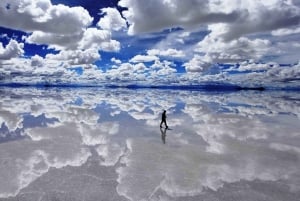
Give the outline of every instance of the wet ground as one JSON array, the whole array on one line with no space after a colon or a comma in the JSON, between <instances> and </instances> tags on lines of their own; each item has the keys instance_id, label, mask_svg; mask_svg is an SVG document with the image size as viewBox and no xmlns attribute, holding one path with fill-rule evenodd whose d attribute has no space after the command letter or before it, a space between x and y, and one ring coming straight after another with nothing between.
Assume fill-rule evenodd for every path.
<instances>
[{"instance_id":1,"label":"wet ground","mask_svg":"<svg viewBox=\"0 0 300 201\"><path fill-rule=\"evenodd\" d=\"M105 201L176 200L192 200L221 201L233 200L298 201L300 196L300 96L298 92L267 91L207 92L172 90L153 90L99 89L93 88L75 89L69 88L65 89L53 88L46 89L30 88L0 88L0 201L39 200L75 201L79 200L92 201L101 200ZM167 120L170 130L158 127L163 109L167 110Z\"/></svg>"}]
</instances>

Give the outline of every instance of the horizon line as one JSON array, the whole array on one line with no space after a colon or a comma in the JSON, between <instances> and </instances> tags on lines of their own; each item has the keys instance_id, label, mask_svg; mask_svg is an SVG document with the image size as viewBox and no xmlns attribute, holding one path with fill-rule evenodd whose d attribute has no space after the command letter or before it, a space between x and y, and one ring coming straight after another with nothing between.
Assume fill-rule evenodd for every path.
<instances>
[{"instance_id":1,"label":"horizon line","mask_svg":"<svg viewBox=\"0 0 300 201\"><path fill-rule=\"evenodd\" d=\"M129 84L125 85L119 84L106 84L102 85L92 84L60 84L38 83L34 84L26 83L0 83L0 87L22 88L24 87L47 88L106 88L111 89L115 88L138 89L157 89L182 90L205 91L229 91L252 90L260 91L271 90L281 90L296 91L300 91L300 87L274 87L254 86L241 86L232 84L224 83L209 83L190 85L163 85L165 84L157 85L149 85Z\"/></svg>"}]
</instances>

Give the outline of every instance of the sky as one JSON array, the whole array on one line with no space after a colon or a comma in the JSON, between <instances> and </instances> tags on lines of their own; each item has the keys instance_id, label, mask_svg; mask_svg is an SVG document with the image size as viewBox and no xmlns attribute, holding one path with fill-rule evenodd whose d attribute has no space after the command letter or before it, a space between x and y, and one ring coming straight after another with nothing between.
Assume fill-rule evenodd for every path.
<instances>
[{"instance_id":1,"label":"sky","mask_svg":"<svg viewBox=\"0 0 300 201\"><path fill-rule=\"evenodd\" d=\"M143 85L196 85L206 83L223 83L244 86L277 86L300 87L300 0L190 0L115 0L109 1L95 0L1 0L0 5L0 84L15 83L38 84L45 84L118 85L136 84Z\"/></svg>"}]
</instances>

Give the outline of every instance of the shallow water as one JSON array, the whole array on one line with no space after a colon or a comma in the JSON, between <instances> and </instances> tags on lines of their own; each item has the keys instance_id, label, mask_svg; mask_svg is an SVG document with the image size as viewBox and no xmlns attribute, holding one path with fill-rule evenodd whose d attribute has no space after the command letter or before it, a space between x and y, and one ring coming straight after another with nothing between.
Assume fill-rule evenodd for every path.
<instances>
[{"instance_id":1,"label":"shallow water","mask_svg":"<svg viewBox=\"0 0 300 201\"><path fill-rule=\"evenodd\" d=\"M298 201L300 196L300 96L298 92L271 91L206 92L154 90L98 89L94 88L76 89L66 89L52 88L48 89L26 88L0 88L0 200L70 200L74 201L115 200L198 200L216 201L237 200L270 200ZM167 110L167 121L171 130L159 129L160 116L163 109Z\"/></svg>"}]
</instances>

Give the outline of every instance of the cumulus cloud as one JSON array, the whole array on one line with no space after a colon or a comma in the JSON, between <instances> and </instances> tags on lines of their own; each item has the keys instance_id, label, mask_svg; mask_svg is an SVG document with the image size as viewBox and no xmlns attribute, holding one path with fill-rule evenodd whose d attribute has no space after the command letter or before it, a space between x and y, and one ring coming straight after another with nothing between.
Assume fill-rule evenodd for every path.
<instances>
[{"instance_id":1,"label":"cumulus cloud","mask_svg":"<svg viewBox=\"0 0 300 201\"><path fill-rule=\"evenodd\" d=\"M127 27L126 22L126 20L122 18L122 17L118 10L114 8L105 8L101 9L102 14L104 14L104 17L100 18L99 22L96 25L105 30L114 31L118 31L123 28L125 28Z\"/></svg>"},{"instance_id":2,"label":"cumulus cloud","mask_svg":"<svg viewBox=\"0 0 300 201\"><path fill-rule=\"evenodd\" d=\"M66 61L71 65L72 65L91 64L100 59L100 56L97 50L95 49L89 49L85 50L77 50L73 51L63 50L59 53L57 54L50 54L46 55L46 59L56 60L61 61Z\"/></svg>"},{"instance_id":3,"label":"cumulus cloud","mask_svg":"<svg viewBox=\"0 0 300 201\"><path fill-rule=\"evenodd\" d=\"M255 59L257 60L263 57L267 52L271 50L270 47L270 41L262 39L254 39L252 40L245 37L241 37L237 39L232 40L229 42L224 42L219 36L219 32L221 32L224 27L223 25L212 25L209 27L212 31L212 33L208 35L201 41L197 45L195 49L196 52L204 53L207 58L208 62L219 63L234 63L251 59Z\"/></svg>"},{"instance_id":4,"label":"cumulus cloud","mask_svg":"<svg viewBox=\"0 0 300 201\"><path fill-rule=\"evenodd\" d=\"M295 46L294 42L284 45L287 41L276 37L285 36L298 33L300 21L300 9L296 1L291 1L277 0L265 2L248 0L241 3L237 0L215 1L211 0L187 2L175 1L161 1L153 0L148 2L146 7L144 3L135 0L120 0L119 5L129 9L122 12L129 25L128 34L139 34L147 32L156 32L172 28L176 28L180 27L184 29L179 36L176 31L173 36L169 33L166 39L159 42L156 46L160 50L154 49L148 51L148 55L184 57L191 60L185 64L194 62L193 57L197 57L197 55L192 55L191 52L199 53L202 57L201 66L205 64L226 63L236 63L249 60L253 60L258 61L263 60L270 55L278 61L285 62L294 62L297 56L293 53L299 50L294 46L295 51L289 51L288 48L281 48L282 46L287 47L291 45ZM203 38L199 37L197 46L190 45L196 41L189 41L189 45L185 44L185 36L196 38L191 35L201 28L207 31L201 33ZM193 70L189 64L188 71L201 71L202 68L197 69L195 64ZM175 51L175 47L181 47L184 52L180 53ZM286 39L293 41L298 41L297 37ZM162 50L162 47L167 47L167 50ZM169 41L170 36L173 39Z\"/></svg>"},{"instance_id":5,"label":"cumulus cloud","mask_svg":"<svg viewBox=\"0 0 300 201\"><path fill-rule=\"evenodd\" d=\"M49 44L49 48L54 48L61 51L56 54L47 54L46 59L48 60L64 62L68 63L69 65L73 65L92 64L102 58L98 51L104 51L115 52L120 50L120 42L111 39L111 33L106 30L102 30L95 28L88 28L78 35L62 35L61 37L50 33L39 32L35 32L26 39L27 42L32 43L45 44Z\"/></svg>"},{"instance_id":6,"label":"cumulus cloud","mask_svg":"<svg viewBox=\"0 0 300 201\"><path fill-rule=\"evenodd\" d=\"M245 62L241 62L237 68L234 67L231 69L228 70L235 70L243 72L244 71L266 71L272 68L276 68L279 67L279 64L271 62L267 63L256 63L249 61L250 62L246 61Z\"/></svg>"},{"instance_id":7,"label":"cumulus cloud","mask_svg":"<svg viewBox=\"0 0 300 201\"><path fill-rule=\"evenodd\" d=\"M107 51L118 51L120 48L120 43L117 41L111 40L111 32L110 32L106 30L101 30L94 28L88 28L84 33L83 37L79 43L79 48L81 49L94 48Z\"/></svg>"},{"instance_id":8,"label":"cumulus cloud","mask_svg":"<svg viewBox=\"0 0 300 201\"><path fill-rule=\"evenodd\" d=\"M121 64L123 62L121 60L117 59L114 57L110 59L112 60L111 61L116 64Z\"/></svg>"},{"instance_id":9,"label":"cumulus cloud","mask_svg":"<svg viewBox=\"0 0 300 201\"><path fill-rule=\"evenodd\" d=\"M7 47L3 47L3 45L4 44L0 43L0 60L9 60L9 59L21 56L24 52L23 47L24 49L24 45L23 43L19 43L15 40L11 39L9 43L5 46Z\"/></svg>"},{"instance_id":10,"label":"cumulus cloud","mask_svg":"<svg viewBox=\"0 0 300 201\"><path fill-rule=\"evenodd\" d=\"M227 0L222 2L209 0L203 1L197 1L183 2L178 0L174 1L166 1L150 0L145 6L145 2L141 2L137 0L121 0L118 5L129 8L123 12L123 15L127 20L130 26L128 32L130 34L135 34L145 32L161 31L168 28L177 27L181 27L185 28L194 27L201 24L223 23L228 25L228 30L223 36L228 39L236 38L245 34L266 31L270 31L281 28L297 25L299 25L300 14L299 13L299 8L291 1L278 0L265 2L248 0L243 2L242 4L237 1L233 1Z\"/></svg>"},{"instance_id":11,"label":"cumulus cloud","mask_svg":"<svg viewBox=\"0 0 300 201\"><path fill-rule=\"evenodd\" d=\"M181 58L185 56L184 52L179 50L173 49L162 50L156 49L152 49L148 50L146 55L136 55L132 58L130 60L131 63L137 63L139 64L135 65L135 69L139 68L138 69L142 72L145 68L144 64L141 63L154 62L148 69L149 72L151 76L150 75L149 79L154 79L158 77L158 76L167 75L174 75L172 74L178 71L172 67L175 67L174 63L169 61L165 60L161 62L159 57L172 58Z\"/></svg>"},{"instance_id":12,"label":"cumulus cloud","mask_svg":"<svg viewBox=\"0 0 300 201\"><path fill-rule=\"evenodd\" d=\"M60 35L49 33L40 32L38 31L34 32L29 36L25 39L28 43L47 44L51 48L59 50L69 49L76 50L96 49L98 50L115 52L120 50L120 42L111 39L111 32L106 30L102 30L95 28L89 28L84 30L78 34L64 35Z\"/></svg>"},{"instance_id":13,"label":"cumulus cloud","mask_svg":"<svg viewBox=\"0 0 300 201\"><path fill-rule=\"evenodd\" d=\"M72 66L66 61L55 60L44 58L36 55L31 58L13 58L0 64L2 68L0 68L0 72L4 74L5 76L2 81L9 82L26 83L31 84L48 82L49 83L72 83L76 78L75 73L67 69Z\"/></svg>"},{"instance_id":14,"label":"cumulus cloud","mask_svg":"<svg viewBox=\"0 0 300 201\"><path fill-rule=\"evenodd\" d=\"M123 15L127 20L130 24L128 32L130 34L134 34L146 32L160 31L164 29L175 27L192 27L198 25L202 23L223 22L229 22L234 20L238 17L238 13L234 11L230 13L219 12L215 12L210 9L209 5L209 1L194 1L184 2L179 0L173 1L165 1L151 0L146 3L135 0L122 0L118 2L120 6L129 8L127 9L129 10L123 11Z\"/></svg>"},{"instance_id":15,"label":"cumulus cloud","mask_svg":"<svg viewBox=\"0 0 300 201\"><path fill-rule=\"evenodd\" d=\"M21 38L27 43L32 44L45 45L45 51L52 49L59 51L42 57L37 55L31 58L15 58L24 54L24 45L12 39L6 47L0 44L1 80L24 82L35 80L59 83L84 82L97 83L97 81L118 82L143 81L147 84L159 83L163 81L174 83L199 83L203 81L221 81L241 84L242 79L262 84L267 80L297 80L293 76L298 76L297 71L294 66L288 73L287 68L283 71L269 66L270 61L281 63L298 63L300 46L298 40L300 11L299 4L296 0L276 0L270 1L246 0L242 3L238 0L231 0L217 1L213 0L195 1L166 0L162 1L154 0L143 2L136 0L120 0L118 6L124 7L121 14L117 8L102 8L99 21L96 26L92 25L93 18L84 7L72 7L60 4L54 6L50 0L4 0L0 5L0 26L11 29L19 30L28 33ZM144 50L139 49L139 53L122 54L122 61L113 57L111 68L107 66L105 70L98 70L94 64L104 66L98 62L101 58L101 51L112 52L118 52L127 47L134 50L140 47L134 47L131 40L141 42L151 40L151 44L143 44ZM188 75L176 74L179 70L181 61ZM70 71L71 67L80 67L85 71L79 74ZM221 64L225 63L240 66L230 69L223 69ZM232 69L243 72L233 78L229 77ZM4 40L18 37L2 34L0 37ZM190 71L203 73L201 77L198 76ZM137 36L124 36L124 29L130 35ZM119 39L126 42L122 45ZM261 71L268 72L265 76ZM276 72L281 74L275 77ZM139 35L147 32L147 35Z\"/></svg>"},{"instance_id":16,"label":"cumulus cloud","mask_svg":"<svg viewBox=\"0 0 300 201\"><path fill-rule=\"evenodd\" d=\"M166 60L160 61L162 60L157 60L149 67L154 70L158 70L166 67L171 67L173 66L174 68L174 63Z\"/></svg>"},{"instance_id":17,"label":"cumulus cloud","mask_svg":"<svg viewBox=\"0 0 300 201\"><path fill-rule=\"evenodd\" d=\"M130 63L120 63L122 64L115 65L114 68L111 69L107 71L104 75L105 76L107 80L106 81L116 82L118 83L116 84L121 84L117 82L125 82L131 83L133 81L145 81L146 79L145 73L149 71L149 70L145 65L144 63L138 63L134 64Z\"/></svg>"},{"instance_id":18,"label":"cumulus cloud","mask_svg":"<svg viewBox=\"0 0 300 201\"><path fill-rule=\"evenodd\" d=\"M31 66L33 66L42 67L44 64L44 59L38 55L33 55L35 56L31 57Z\"/></svg>"},{"instance_id":19,"label":"cumulus cloud","mask_svg":"<svg viewBox=\"0 0 300 201\"><path fill-rule=\"evenodd\" d=\"M204 61L203 57L199 56L200 55L195 55L191 60L183 64L183 65L185 68L187 72L203 72L209 68L211 67L211 63L207 62Z\"/></svg>"},{"instance_id":20,"label":"cumulus cloud","mask_svg":"<svg viewBox=\"0 0 300 201\"><path fill-rule=\"evenodd\" d=\"M206 70L210 67L217 63L230 63L235 64L237 63L251 60L252 61L260 61L265 55L270 54L275 54L276 50L271 47L271 42L266 39L250 39L246 37L240 37L236 39L229 41L225 41L220 37L220 33L222 33L225 28L223 24L216 25L207 26L212 32L204 37L204 39L197 44L194 48L195 56L183 65L186 69L187 72L201 72ZM254 69L259 67L253 66Z\"/></svg>"},{"instance_id":21,"label":"cumulus cloud","mask_svg":"<svg viewBox=\"0 0 300 201\"><path fill-rule=\"evenodd\" d=\"M8 28L21 30L29 33L24 39L26 43L45 45L50 49L58 50L60 52L47 54L44 58L38 55L28 58L14 58L20 56L24 53L23 46L25 45L12 39L5 48L0 43L0 60L8 60L5 62L1 62L1 79L7 82L36 83L78 83L79 79L76 73L66 70L73 66L80 65L89 72L83 73L81 82L90 82L91 78L94 80L100 77L100 71L93 71L90 66L95 62L101 59L100 51L111 51L115 52L120 50L120 43L112 39L110 30L103 30L96 28L88 28L93 19L85 9L81 7L69 7L61 4L53 6L49 0L39 0L37 1L25 0L20 1L7 1L1 2L0 15L0 25ZM110 9L106 17L109 18Z\"/></svg>"},{"instance_id":22,"label":"cumulus cloud","mask_svg":"<svg viewBox=\"0 0 300 201\"><path fill-rule=\"evenodd\" d=\"M16 29L26 31L26 32L41 31L48 33L65 34L69 34L80 33L82 30L90 25L93 19L89 14L88 11L81 7L69 7L61 4L57 5L52 5L51 0L16 0L10 1L4 0L6 1L1 1L0 18L0 25L12 29ZM5 7L9 4L9 8Z\"/></svg>"},{"instance_id":23,"label":"cumulus cloud","mask_svg":"<svg viewBox=\"0 0 300 201\"><path fill-rule=\"evenodd\" d=\"M300 60L299 63L294 65L290 67L282 67L278 66L275 68L270 68L267 72L265 76L271 81L271 80L276 81L295 81L300 79Z\"/></svg>"},{"instance_id":24,"label":"cumulus cloud","mask_svg":"<svg viewBox=\"0 0 300 201\"><path fill-rule=\"evenodd\" d=\"M134 57L130 59L130 62L136 63L143 62L151 62L156 60L160 60L159 59L157 56L153 55L138 55L134 56Z\"/></svg>"},{"instance_id":25,"label":"cumulus cloud","mask_svg":"<svg viewBox=\"0 0 300 201\"><path fill-rule=\"evenodd\" d=\"M282 65L273 62L265 63L243 62L226 70L227 72L235 71L239 71L245 73L240 75L231 76L227 74L226 79L230 80L230 82L243 86L264 86L267 88L274 88L295 87L299 87L298 82L300 78L300 72L299 63L292 65Z\"/></svg>"},{"instance_id":26,"label":"cumulus cloud","mask_svg":"<svg viewBox=\"0 0 300 201\"><path fill-rule=\"evenodd\" d=\"M74 33L66 35L64 34L56 34L39 31L35 31L27 37L25 38L26 42L30 44L34 44L49 45L49 48L53 48L58 50L65 49L76 49L78 46L78 42L82 39L83 35L83 31L79 33Z\"/></svg>"},{"instance_id":27,"label":"cumulus cloud","mask_svg":"<svg viewBox=\"0 0 300 201\"><path fill-rule=\"evenodd\" d=\"M47 45L50 50L52 48L60 51L57 55L51 54L47 55L46 59L61 61L63 61L71 65L91 64L100 59L101 57L98 51L110 51L115 52L120 50L120 44L117 40L112 40L110 29L106 30L95 28L88 28L92 22L93 18L89 15L88 11L81 7L69 7L61 4L53 6L49 0L28 1L22 0L23 1L4 2L0 14L1 18L6 20L0 20L0 25L14 29L19 29L30 33L25 39L26 43L35 44ZM125 22L111 16L118 10L106 8L102 11L107 14L103 18L104 22L115 22L112 29L116 30L117 23L116 20L119 20L119 26L121 22Z\"/></svg>"},{"instance_id":28,"label":"cumulus cloud","mask_svg":"<svg viewBox=\"0 0 300 201\"><path fill-rule=\"evenodd\" d=\"M292 27L300 24L300 8L295 5L290 1L276 0L274 1L247 1L244 3L239 5L240 7L237 6L236 8L233 6L233 9L237 9L241 9L242 13L242 17L241 17L233 23L228 24L227 31L222 35L226 40L230 40L246 34L271 31L279 29L284 28ZM224 4L229 2L223 2ZM234 3L230 4L234 6Z\"/></svg>"},{"instance_id":29,"label":"cumulus cloud","mask_svg":"<svg viewBox=\"0 0 300 201\"><path fill-rule=\"evenodd\" d=\"M281 36L293 34L297 34L300 33L300 27L294 27L289 29L287 28L280 29L270 32L273 34L271 35L277 36Z\"/></svg>"},{"instance_id":30,"label":"cumulus cloud","mask_svg":"<svg viewBox=\"0 0 300 201\"><path fill-rule=\"evenodd\" d=\"M147 54L150 55L166 57L173 58L182 58L186 55L185 54L183 51L170 48L166 50L152 49L147 51Z\"/></svg>"}]
</instances>

